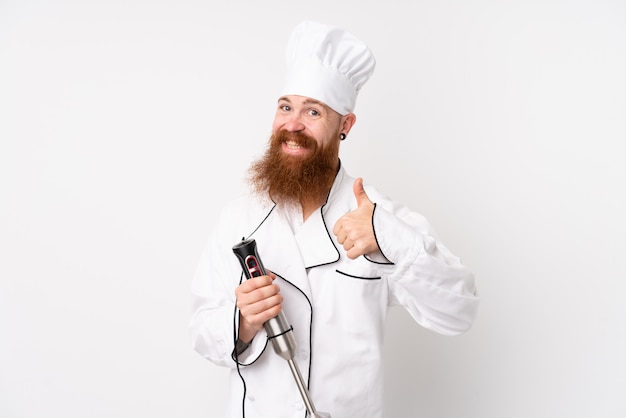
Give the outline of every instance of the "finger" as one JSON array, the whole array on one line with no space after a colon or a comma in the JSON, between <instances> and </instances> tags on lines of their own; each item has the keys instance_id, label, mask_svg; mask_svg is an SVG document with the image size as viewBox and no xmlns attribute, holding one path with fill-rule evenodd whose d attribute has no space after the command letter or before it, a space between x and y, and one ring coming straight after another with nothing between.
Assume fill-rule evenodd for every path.
<instances>
[{"instance_id":1,"label":"finger","mask_svg":"<svg viewBox=\"0 0 626 418\"><path fill-rule=\"evenodd\" d=\"M348 258L353 260L357 258L361 255L356 247L352 247L346 254Z\"/></svg>"},{"instance_id":2,"label":"finger","mask_svg":"<svg viewBox=\"0 0 626 418\"><path fill-rule=\"evenodd\" d=\"M272 284L273 278L268 275L263 276L253 277L242 282L238 288L244 293L248 293L253 291L256 289Z\"/></svg>"},{"instance_id":3,"label":"finger","mask_svg":"<svg viewBox=\"0 0 626 418\"><path fill-rule=\"evenodd\" d=\"M351 259L355 259L365 254L366 254L361 247L357 246L355 242L350 249L346 252L347 257Z\"/></svg>"},{"instance_id":4,"label":"finger","mask_svg":"<svg viewBox=\"0 0 626 418\"><path fill-rule=\"evenodd\" d=\"M357 202L357 206L360 207L367 203L372 203L365 191L363 185L363 178L357 178L353 185L353 192L355 196Z\"/></svg>"},{"instance_id":5,"label":"finger","mask_svg":"<svg viewBox=\"0 0 626 418\"><path fill-rule=\"evenodd\" d=\"M280 293L272 296L258 300L253 303L245 304L240 301L239 300L237 304L243 316L249 318L255 315L263 314L263 312L274 309L283 302L283 297Z\"/></svg>"},{"instance_id":6,"label":"finger","mask_svg":"<svg viewBox=\"0 0 626 418\"><path fill-rule=\"evenodd\" d=\"M250 304L270 298L280 293L280 287L276 284L272 284L270 285L261 287L253 290L253 291L245 293L241 293L239 299L243 302L241 303Z\"/></svg>"},{"instance_id":7,"label":"finger","mask_svg":"<svg viewBox=\"0 0 626 418\"><path fill-rule=\"evenodd\" d=\"M337 236L337 240L339 244L343 245L347 237L347 235L344 230L340 231L338 235Z\"/></svg>"},{"instance_id":8,"label":"finger","mask_svg":"<svg viewBox=\"0 0 626 418\"><path fill-rule=\"evenodd\" d=\"M240 314L243 320L250 324L253 328L260 329L265 322L279 314L282 309L282 296L278 294L275 298L266 300L250 306L246 306L240 309Z\"/></svg>"},{"instance_id":9,"label":"finger","mask_svg":"<svg viewBox=\"0 0 626 418\"><path fill-rule=\"evenodd\" d=\"M255 322L254 316L262 315L264 319L263 321L269 319L271 314L274 315L282 309L283 295L277 294L270 297L259 300L252 303L248 303L242 300L237 300L237 306L242 316L250 322Z\"/></svg>"},{"instance_id":10,"label":"finger","mask_svg":"<svg viewBox=\"0 0 626 418\"><path fill-rule=\"evenodd\" d=\"M247 287L245 283L239 286L235 290L235 295L238 307L240 307L254 303L273 296L279 293L280 289L278 285L270 282L268 284L258 287ZM265 280L271 280L268 276Z\"/></svg>"},{"instance_id":11,"label":"finger","mask_svg":"<svg viewBox=\"0 0 626 418\"><path fill-rule=\"evenodd\" d=\"M342 219L343 221L343 215L335 224L333 230L333 234L337 237L340 233L343 227L342 224L343 224Z\"/></svg>"},{"instance_id":12,"label":"finger","mask_svg":"<svg viewBox=\"0 0 626 418\"><path fill-rule=\"evenodd\" d=\"M262 324L275 317L282 311L282 304L277 304L260 313L256 316L258 321Z\"/></svg>"}]
</instances>

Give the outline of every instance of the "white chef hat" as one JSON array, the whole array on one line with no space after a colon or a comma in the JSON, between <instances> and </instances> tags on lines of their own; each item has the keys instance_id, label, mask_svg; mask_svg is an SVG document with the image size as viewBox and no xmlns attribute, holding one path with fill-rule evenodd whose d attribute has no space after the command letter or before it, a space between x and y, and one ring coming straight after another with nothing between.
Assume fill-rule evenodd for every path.
<instances>
[{"instance_id":1,"label":"white chef hat","mask_svg":"<svg viewBox=\"0 0 626 418\"><path fill-rule=\"evenodd\" d=\"M308 97L321 101L342 115L353 112L357 96L361 88L374 72L376 62L372 53L365 44L352 34L342 29L316 22L304 21L296 26L290 36L285 53L286 63L286 74L281 96L290 95L296 95Z\"/></svg>"}]
</instances>

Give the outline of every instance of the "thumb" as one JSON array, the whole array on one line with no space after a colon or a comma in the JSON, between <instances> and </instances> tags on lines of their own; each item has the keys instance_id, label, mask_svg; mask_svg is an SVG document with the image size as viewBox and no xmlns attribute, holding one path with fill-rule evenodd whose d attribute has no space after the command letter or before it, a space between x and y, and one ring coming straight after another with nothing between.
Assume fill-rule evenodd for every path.
<instances>
[{"instance_id":1,"label":"thumb","mask_svg":"<svg viewBox=\"0 0 626 418\"><path fill-rule=\"evenodd\" d=\"M353 187L353 191L357 202L358 207L360 207L364 204L368 203L372 203L365 191L363 185L363 178L357 178L354 183Z\"/></svg>"}]
</instances>

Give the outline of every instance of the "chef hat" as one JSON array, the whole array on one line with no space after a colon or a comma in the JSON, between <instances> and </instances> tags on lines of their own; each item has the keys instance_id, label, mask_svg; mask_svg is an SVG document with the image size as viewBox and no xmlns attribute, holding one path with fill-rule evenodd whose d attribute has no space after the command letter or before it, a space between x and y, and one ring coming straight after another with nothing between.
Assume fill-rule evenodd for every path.
<instances>
[{"instance_id":1,"label":"chef hat","mask_svg":"<svg viewBox=\"0 0 626 418\"><path fill-rule=\"evenodd\" d=\"M304 21L295 27L289 38L285 54L287 70L281 96L288 95L298 95L312 98L321 101L342 115L353 112L357 96L361 88L374 72L375 66L375 58L366 45L352 34L342 29L311 21Z\"/></svg>"}]
</instances>

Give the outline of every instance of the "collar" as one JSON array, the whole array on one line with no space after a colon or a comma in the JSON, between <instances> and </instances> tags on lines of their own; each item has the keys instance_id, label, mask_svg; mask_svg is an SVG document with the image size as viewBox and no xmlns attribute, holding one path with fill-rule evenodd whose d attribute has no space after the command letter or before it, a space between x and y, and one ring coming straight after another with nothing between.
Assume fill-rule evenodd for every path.
<instances>
[{"instance_id":1,"label":"collar","mask_svg":"<svg viewBox=\"0 0 626 418\"><path fill-rule=\"evenodd\" d=\"M309 217L299 228L292 232L287 219L287 214L278 206L274 205L254 235L265 236L268 243L263 245L271 245L274 240L280 239L281 252L289 252L281 255L286 260L294 260L294 256L302 263L301 267L308 269L333 263L339 261L340 255L332 230L336 221L346 213L352 209L353 194L351 190L354 181L345 171L340 161L337 174L325 203L315 211ZM272 269L269 263L268 268Z\"/></svg>"}]
</instances>

